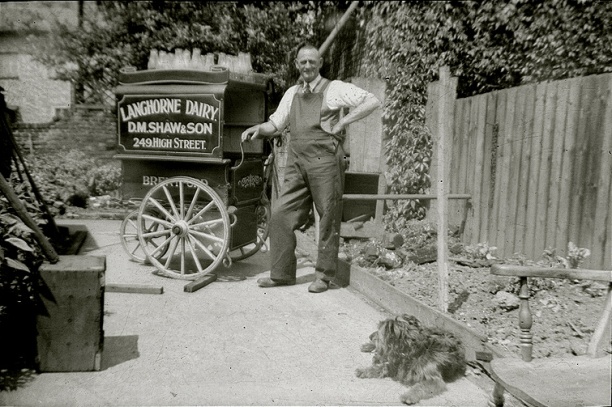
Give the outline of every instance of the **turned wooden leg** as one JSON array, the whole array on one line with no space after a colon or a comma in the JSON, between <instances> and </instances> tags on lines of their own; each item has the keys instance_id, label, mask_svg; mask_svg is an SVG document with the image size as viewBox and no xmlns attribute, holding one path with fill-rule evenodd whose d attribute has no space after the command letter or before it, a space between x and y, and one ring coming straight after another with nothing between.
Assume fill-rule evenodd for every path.
<instances>
[{"instance_id":1,"label":"turned wooden leg","mask_svg":"<svg viewBox=\"0 0 612 407\"><path fill-rule=\"evenodd\" d=\"M523 361L530 362L532 359L532 349L533 345L532 340L533 336L531 332L532 324L532 316L529 305L529 290L527 277L520 277L520 284L519 297L520 301L519 314L519 326L521 332L519 336L520 341L521 357Z\"/></svg>"},{"instance_id":2,"label":"turned wooden leg","mask_svg":"<svg viewBox=\"0 0 612 407\"><path fill-rule=\"evenodd\" d=\"M488 407L503 407L504 403L504 388L499 383L495 383L495 385L487 404Z\"/></svg>"}]
</instances>

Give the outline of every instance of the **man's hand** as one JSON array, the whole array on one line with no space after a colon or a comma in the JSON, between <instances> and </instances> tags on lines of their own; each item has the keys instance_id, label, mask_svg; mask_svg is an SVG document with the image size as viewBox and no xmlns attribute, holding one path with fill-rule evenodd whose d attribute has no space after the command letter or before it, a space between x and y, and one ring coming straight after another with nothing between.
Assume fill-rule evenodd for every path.
<instances>
[{"instance_id":1,"label":"man's hand","mask_svg":"<svg viewBox=\"0 0 612 407\"><path fill-rule=\"evenodd\" d=\"M344 125L342 120L341 120L336 123L331 130L331 133L334 135L339 135L344 131L345 125Z\"/></svg>"},{"instance_id":2,"label":"man's hand","mask_svg":"<svg viewBox=\"0 0 612 407\"><path fill-rule=\"evenodd\" d=\"M248 141L260 138L260 125L256 125L247 129L242 133L241 138L242 142Z\"/></svg>"}]
</instances>

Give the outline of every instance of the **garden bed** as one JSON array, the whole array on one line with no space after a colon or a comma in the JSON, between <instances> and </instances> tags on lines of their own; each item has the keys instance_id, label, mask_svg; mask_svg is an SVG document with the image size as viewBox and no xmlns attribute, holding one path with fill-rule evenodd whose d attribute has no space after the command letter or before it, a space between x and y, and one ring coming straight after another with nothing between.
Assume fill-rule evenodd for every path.
<instances>
[{"instance_id":1,"label":"garden bed","mask_svg":"<svg viewBox=\"0 0 612 407\"><path fill-rule=\"evenodd\" d=\"M485 259L485 254L491 256L493 250L485 245L480 245L476 248L461 248L457 238L451 239L450 244L453 248L449 265L449 316L487 338L490 344L514 354L519 355L518 300L518 278L494 276L490 274L490 265L494 262L517 264L536 264L518 256L510 259ZM535 357L566 356L584 353L603 306L607 287L601 283L588 281L572 281L565 279L530 279L531 297L529 302L534 321L532 330ZM399 250L386 250L377 242L358 240L344 241L340 256L386 282L401 292L433 308L438 310L438 274L436 261L418 265L406 259L419 257L417 253L435 253L435 235L429 225L423 224L417 227L421 232L407 233L404 245ZM392 260L396 257L403 260L401 266L390 268L388 260L381 263L381 259L390 256ZM554 253L549 252L538 265L555 263ZM372 256L372 246L378 246L380 257ZM483 252L483 258L474 258L474 252Z\"/></svg>"}]
</instances>

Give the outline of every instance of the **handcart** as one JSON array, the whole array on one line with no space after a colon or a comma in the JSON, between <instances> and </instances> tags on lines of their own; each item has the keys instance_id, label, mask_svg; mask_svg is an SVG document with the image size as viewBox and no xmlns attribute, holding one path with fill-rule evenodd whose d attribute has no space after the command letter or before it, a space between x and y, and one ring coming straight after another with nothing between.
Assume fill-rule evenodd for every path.
<instances>
[{"instance_id":1,"label":"handcart","mask_svg":"<svg viewBox=\"0 0 612 407\"><path fill-rule=\"evenodd\" d=\"M133 260L153 264L161 275L177 279L194 280L214 271L221 264L229 267L233 261L242 260L266 248L270 203L268 196L270 166L265 165L270 150L269 145L260 140L244 144L240 141L241 132L248 127L266 120L271 82L268 77L259 74L235 75L224 69L215 71L153 70L122 73L116 90L118 123L119 151L115 157L121 160L123 177L122 190L123 199L137 203L138 209L130 213L121 224L120 235L123 246Z\"/></svg>"}]
</instances>

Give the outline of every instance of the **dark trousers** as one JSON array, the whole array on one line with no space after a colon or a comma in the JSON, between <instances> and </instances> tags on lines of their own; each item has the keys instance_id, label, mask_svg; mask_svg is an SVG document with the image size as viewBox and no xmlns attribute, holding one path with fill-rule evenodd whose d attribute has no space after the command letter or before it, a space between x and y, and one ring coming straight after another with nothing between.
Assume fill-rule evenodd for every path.
<instances>
[{"instance_id":1,"label":"dark trousers","mask_svg":"<svg viewBox=\"0 0 612 407\"><path fill-rule=\"evenodd\" d=\"M296 240L295 231L306 222L313 203L320 217L319 230L318 256L315 268L317 278L330 281L335 277L338 262L339 238L342 210L342 198L344 186L344 175L346 167L346 159L343 149L335 139L328 136L324 139L292 139L288 146L288 153L284 180L278 201L274 206L270 222L270 234L271 278L279 280L294 280L296 276Z\"/></svg>"}]
</instances>

